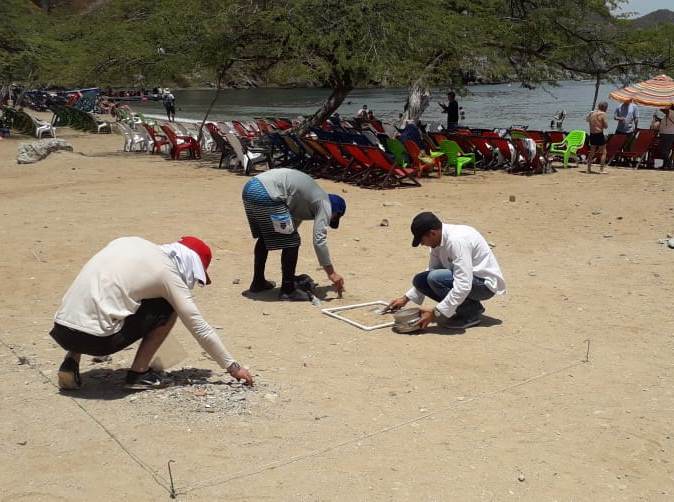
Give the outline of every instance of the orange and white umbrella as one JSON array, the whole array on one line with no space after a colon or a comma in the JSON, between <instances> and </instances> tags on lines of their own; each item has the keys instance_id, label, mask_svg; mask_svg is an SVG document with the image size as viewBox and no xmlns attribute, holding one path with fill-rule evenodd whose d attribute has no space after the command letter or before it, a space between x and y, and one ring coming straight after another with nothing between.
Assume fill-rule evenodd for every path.
<instances>
[{"instance_id":1,"label":"orange and white umbrella","mask_svg":"<svg viewBox=\"0 0 674 502\"><path fill-rule=\"evenodd\" d=\"M614 100L624 102L630 99L636 103L641 105L653 107L669 107L674 105L674 80L666 75L660 75L649 80L641 82L610 92L609 97Z\"/></svg>"}]
</instances>

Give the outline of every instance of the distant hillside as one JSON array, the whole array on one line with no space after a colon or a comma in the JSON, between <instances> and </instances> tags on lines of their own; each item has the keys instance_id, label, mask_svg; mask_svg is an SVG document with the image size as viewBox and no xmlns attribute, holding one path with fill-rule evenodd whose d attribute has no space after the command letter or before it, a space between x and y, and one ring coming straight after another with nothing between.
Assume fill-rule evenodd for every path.
<instances>
[{"instance_id":1,"label":"distant hillside","mask_svg":"<svg viewBox=\"0 0 674 502\"><path fill-rule=\"evenodd\" d=\"M632 25L636 28L642 29L649 28L661 23L674 23L674 12L667 9L660 9L633 20Z\"/></svg>"}]
</instances>

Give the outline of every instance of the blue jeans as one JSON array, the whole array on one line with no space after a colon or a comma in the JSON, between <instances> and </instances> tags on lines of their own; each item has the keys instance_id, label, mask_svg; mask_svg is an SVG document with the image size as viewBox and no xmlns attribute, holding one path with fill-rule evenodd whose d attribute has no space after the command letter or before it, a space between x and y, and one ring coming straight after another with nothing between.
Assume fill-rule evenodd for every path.
<instances>
[{"instance_id":1,"label":"blue jeans","mask_svg":"<svg viewBox=\"0 0 674 502\"><path fill-rule=\"evenodd\" d=\"M419 273L414 277L413 282L414 287L420 292L438 302L442 301L447 295L452 288L454 279L452 270L447 269L438 269ZM495 295L485 284L484 279L478 277L473 274L473 279L472 288L468 296L464 301L456 310L456 314L466 319L472 319L479 316L484 311L481 301L487 300Z\"/></svg>"}]
</instances>

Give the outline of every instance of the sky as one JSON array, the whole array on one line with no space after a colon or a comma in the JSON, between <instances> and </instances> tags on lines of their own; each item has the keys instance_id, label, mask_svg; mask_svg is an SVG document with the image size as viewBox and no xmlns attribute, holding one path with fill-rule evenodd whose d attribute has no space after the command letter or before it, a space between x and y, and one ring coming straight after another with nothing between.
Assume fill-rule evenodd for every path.
<instances>
[{"instance_id":1,"label":"sky","mask_svg":"<svg viewBox=\"0 0 674 502\"><path fill-rule=\"evenodd\" d=\"M660 9L667 9L674 10L673 4L672 0L629 0L620 9L621 12L636 12L640 15L644 15L650 12Z\"/></svg>"}]
</instances>

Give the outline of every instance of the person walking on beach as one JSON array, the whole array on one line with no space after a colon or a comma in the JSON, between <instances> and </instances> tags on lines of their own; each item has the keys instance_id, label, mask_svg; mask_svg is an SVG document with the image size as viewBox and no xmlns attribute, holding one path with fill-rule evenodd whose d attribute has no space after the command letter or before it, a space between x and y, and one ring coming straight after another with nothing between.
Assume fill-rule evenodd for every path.
<instances>
[{"instance_id":1,"label":"person walking on beach","mask_svg":"<svg viewBox=\"0 0 674 502\"><path fill-rule=\"evenodd\" d=\"M438 103L442 110L447 116L446 126L447 130L451 131L455 129L458 125L459 119L459 111L460 109L458 103L455 98L455 93L450 91L447 95L448 100L447 104L442 103Z\"/></svg>"},{"instance_id":2,"label":"person walking on beach","mask_svg":"<svg viewBox=\"0 0 674 502\"><path fill-rule=\"evenodd\" d=\"M346 213L346 202L338 195L326 193L311 176L297 170L285 168L277 168L257 175L245 184L242 195L244 207L252 235L257 240L254 250L254 274L249 289L244 294L256 293L275 288L275 284L265 279L265 268L268 255L268 251L281 249L282 281L279 299L286 301L311 301L311 296L306 292L296 288L295 281L296 269L301 241L298 231L299 224L305 220L313 220L313 239L314 249L318 260L341 297L344 287L344 279L336 272L331 260L327 244L327 227L338 229L341 217Z\"/></svg>"},{"instance_id":3,"label":"person walking on beach","mask_svg":"<svg viewBox=\"0 0 674 502\"><path fill-rule=\"evenodd\" d=\"M171 91L167 89L162 98L163 104L166 110L167 115L169 122L175 122L175 96L171 92Z\"/></svg>"},{"instance_id":4,"label":"person walking on beach","mask_svg":"<svg viewBox=\"0 0 674 502\"><path fill-rule=\"evenodd\" d=\"M212 257L210 248L198 238L187 236L172 244L158 245L138 237L123 237L112 241L86 263L66 293L56 314L50 335L67 353L58 371L58 384L63 391L81 388L79 365L81 354L96 356L113 354L140 340L140 344L126 378L126 388L138 390L163 387L162 377L149 368L149 364L179 318L205 351L233 377L252 385L253 379L249 371L241 366L228 352L213 328L204 320L195 303L190 290L197 284L203 286L211 283L207 270Z\"/></svg>"},{"instance_id":5,"label":"person walking on beach","mask_svg":"<svg viewBox=\"0 0 674 502\"><path fill-rule=\"evenodd\" d=\"M639 119L639 114L638 107L633 103L632 99L629 99L616 108L614 114L614 118L618 123L615 133L626 134L631 135L637 131Z\"/></svg>"},{"instance_id":6,"label":"person walking on beach","mask_svg":"<svg viewBox=\"0 0 674 502\"><path fill-rule=\"evenodd\" d=\"M421 305L427 295L438 303L435 308L421 308L420 328L425 328L433 321L444 327L455 329L465 329L479 324L481 315L485 310L481 302L506 292L505 282L499 265L486 240L476 229L466 225L443 224L437 216L430 212L422 212L415 216L410 227L413 237L412 246L416 247L420 244L431 248L428 270L415 275L412 282L413 286L405 295L390 302L389 309L395 311L405 306L409 301Z\"/></svg>"},{"instance_id":7,"label":"person walking on beach","mask_svg":"<svg viewBox=\"0 0 674 502\"><path fill-rule=\"evenodd\" d=\"M606 138L603 131L608 128L607 116L606 112L608 107L608 102L600 102L596 110L589 113L585 120L589 123L590 132L589 139L590 150L587 159L587 173L592 173L591 166L598 148L601 155L600 172L604 172L607 152L606 149Z\"/></svg>"},{"instance_id":8,"label":"person walking on beach","mask_svg":"<svg viewBox=\"0 0 674 502\"><path fill-rule=\"evenodd\" d=\"M674 143L674 105L671 105L670 108L661 110L665 116L661 120L659 129L660 139L661 155L663 159L663 169L671 169L672 165L672 147Z\"/></svg>"}]
</instances>

